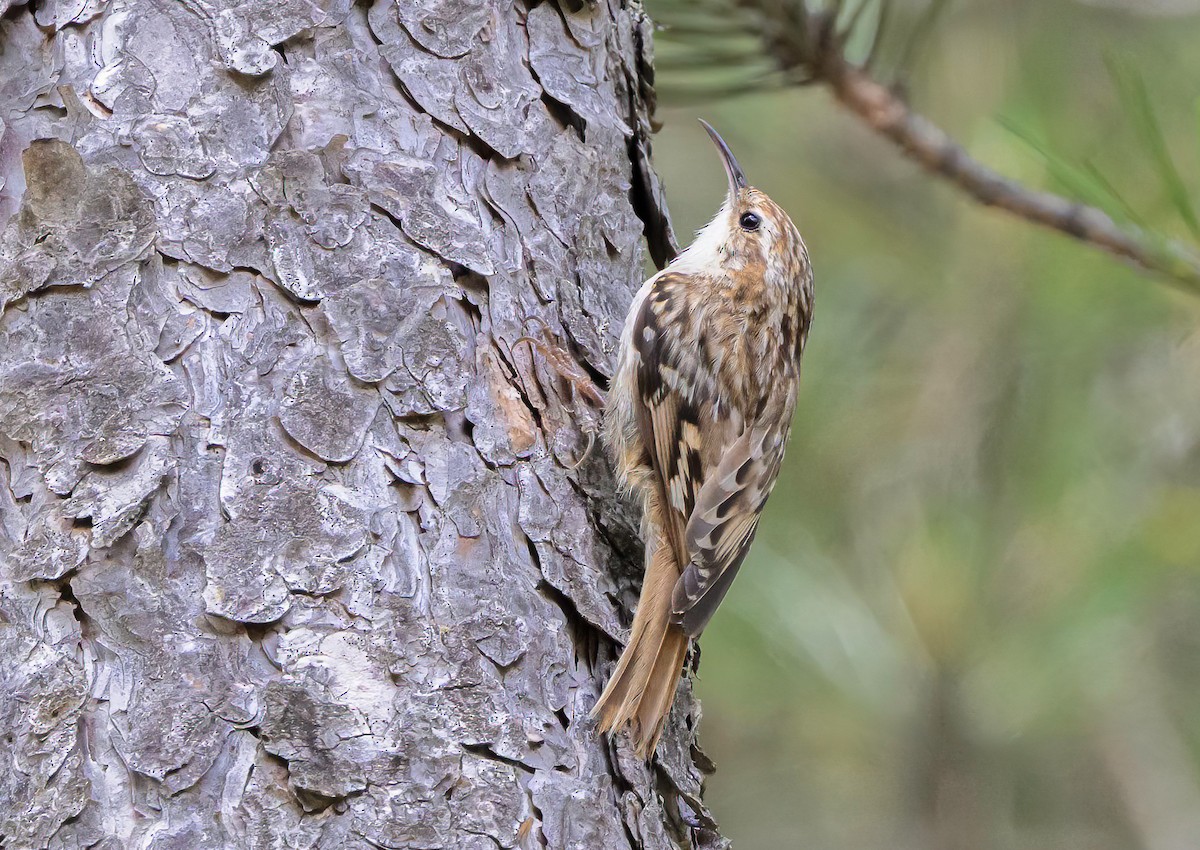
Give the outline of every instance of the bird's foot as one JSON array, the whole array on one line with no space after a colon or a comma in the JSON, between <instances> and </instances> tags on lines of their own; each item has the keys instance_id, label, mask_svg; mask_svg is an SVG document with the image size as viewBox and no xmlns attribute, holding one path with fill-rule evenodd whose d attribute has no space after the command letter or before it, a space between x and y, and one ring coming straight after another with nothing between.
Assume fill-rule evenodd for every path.
<instances>
[{"instance_id":1,"label":"bird's foot","mask_svg":"<svg viewBox=\"0 0 1200 850\"><path fill-rule=\"evenodd\" d=\"M537 335L526 334L514 341L513 346L525 342L533 352L540 357L545 365L564 380L570 388L570 395L573 400L581 399L586 403L573 405L579 430L587 436L587 444L581 456L573 463L568 465L569 469L576 470L588 459L601 427L595 411L603 409L605 402L605 391L600 388L570 352L554 341L546 324L539 317L529 317L540 324L541 328Z\"/></svg>"}]
</instances>

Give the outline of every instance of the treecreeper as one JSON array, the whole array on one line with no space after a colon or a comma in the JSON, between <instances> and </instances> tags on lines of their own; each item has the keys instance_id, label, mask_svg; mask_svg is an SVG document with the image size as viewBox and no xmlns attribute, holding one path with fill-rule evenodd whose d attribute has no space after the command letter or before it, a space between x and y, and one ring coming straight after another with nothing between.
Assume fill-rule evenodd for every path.
<instances>
[{"instance_id":1,"label":"treecreeper","mask_svg":"<svg viewBox=\"0 0 1200 850\"><path fill-rule=\"evenodd\" d=\"M807 248L788 214L759 189L750 186L729 147L708 123L701 121L720 153L730 186L723 205L684 252L641 286L627 315L605 411L604 438L623 487L643 504L642 537L646 545L645 576L628 643L592 713L602 731L611 732L628 725L637 754L647 758L653 753L672 705L690 642L698 638L729 589L751 545L763 508L779 474L797 398L801 359L813 314L813 277Z\"/></svg>"}]
</instances>

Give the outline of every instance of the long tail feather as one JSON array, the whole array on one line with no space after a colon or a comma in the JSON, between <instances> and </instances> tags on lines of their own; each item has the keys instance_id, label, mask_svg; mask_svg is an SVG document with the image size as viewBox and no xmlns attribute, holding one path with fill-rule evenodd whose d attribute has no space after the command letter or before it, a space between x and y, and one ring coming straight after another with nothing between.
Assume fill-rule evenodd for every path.
<instances>
[{"instance_id":1,"label":"long tail feather","mask_svg":"<svg viewBox=\"0 0 1200 850\"><path fill-rule=\"evenodd\" d=\"M673 703L689 640L682 631L670 623L672 590L679 574L670 546L658 545L650 557L630 639L619 660L617 668L592 711L601 731L609 732L629 723L637 754L647 758L653 752Z\"/></svg>"}]
</instances>

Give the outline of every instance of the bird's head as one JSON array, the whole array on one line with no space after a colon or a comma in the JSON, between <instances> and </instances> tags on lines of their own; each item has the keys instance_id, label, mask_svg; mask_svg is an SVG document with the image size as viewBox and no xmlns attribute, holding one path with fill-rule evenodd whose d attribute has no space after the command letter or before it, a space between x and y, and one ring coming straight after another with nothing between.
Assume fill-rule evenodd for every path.
<instances>
[{"instance_id":1,"label":"bird's head","mask_svg":"<svg viewBox=\"0 0 1200 850\"><path fill-rule=\"evenodd\" d=\"M797 229L786 212L762 191L749 185L743 172L730 148L712 126L701 119L702 124L718 149L728 180L728 193L724 203L712 221L697 233L696 239L677 261L692 272L723 272L727 274L759 274L765 277L780 273L785 279L799 281L810 273L807 249Z\"/></svg>"}]
</instances>

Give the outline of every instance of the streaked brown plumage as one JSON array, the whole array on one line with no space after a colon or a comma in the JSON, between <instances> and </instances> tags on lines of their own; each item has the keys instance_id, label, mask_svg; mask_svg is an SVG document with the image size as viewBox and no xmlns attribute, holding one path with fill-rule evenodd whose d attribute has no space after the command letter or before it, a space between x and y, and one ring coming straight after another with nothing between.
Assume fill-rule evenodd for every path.
<instances>
[{"instance_id":1,"label":"streaked brown plumage","mask_svg":"<svg viewBox=\"0 0 1200 850\"><path fill-rule=\"evenodd\" d=\"M605 732L628 723L639 755L652 754L672 704L689 641L699 636L724 597L753 539L761 512L778 475L796 402L801 358L812 316L812 274L806 247L787 214L759 190L749 187L732 153L709 124L702 122L720 151L731 186L723 207L684 253L640 288L626 319L617 368L606 407L604 435L622 483L645 503L642 534L647 546L646 574L630 637L614 673L592 712Z\"/></svg>"}]
</instances>

